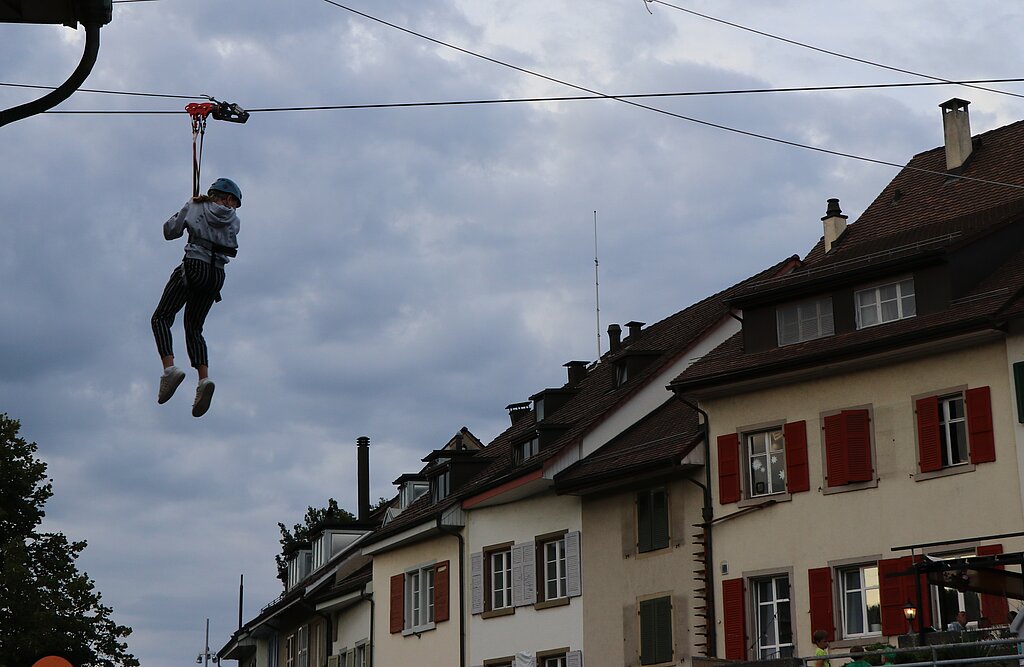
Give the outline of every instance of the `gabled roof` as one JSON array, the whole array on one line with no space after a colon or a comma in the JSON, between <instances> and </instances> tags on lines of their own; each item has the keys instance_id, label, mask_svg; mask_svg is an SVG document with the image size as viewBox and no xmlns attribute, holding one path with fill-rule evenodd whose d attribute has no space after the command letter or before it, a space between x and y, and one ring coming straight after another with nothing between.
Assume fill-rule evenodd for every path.
<instances>
[{"instance_id":1,"label":"gabled roof","mask_svg":"<svg viewBox=\"0 0 1024 667\"><path fill-rule=\"evenodd\" d=\"M717 294L713 295L642 330L639 336L624 339L618 351L605 353L599 362L590 367L586 376L574 388L578 391L564 405L546 417L540 424L558 424L566 427L565 432L537 455L519 465L513 465L510 446L538 429L533 414L523 418L492 441L485 450L495 462L468 484L461 495L483 491L536 471L565 448L578 442L588 433L675 362L730 313L726 300L749 282L762 280L790 268L796 258L789 258ZM652 361L624 384L616 388L616 361L638 353L652 355Z\"/></svg>"},{"instance_id":2,"label":"gabled roof","mask_svg":"<svg viewBox=\"0 0 1024 667\"><path fill-rule=\"evenodd\" d=\"M865 271L893 272L924 263L944 263L953 253L1003 229L1014 234L1024 223L1024 120L975 137L975 150L960 174L975 180L957 179L923 171L945 171L943 146L915 156L881 193L858 220L849 226L826 256L820 241L797 269L789 275L754 284L737 298L739 303L777 302L801 283L822 291L845 280L848 285ZM787 374L793 377L802 369L904 350L909 351L973 336L996 335L1005 322L1024 313L1024 251L1007 250L988 269L988 275L950 301L946 310L795 344L746 353L739 333L684 371L670 386L679 393L706 391L714 387ZM990 245L1004 237L992 236L985 242ZM997 186L996 181L1022 187Z\"/></svg>"},{"instance_id":3,"label":"gabled roof","mask_svg":"<svg viewBox=\"0 0 1024 667\"><path fill-rule=\"evenodd\" d=\"M849 225L826 255L822 239L808 253L799 267L788 275L754 283L737 295L735 300L740 303L803 281L820 281L836 275L963 245L1002 226L1012 223L1024 214L1024 120L974 136L974 151L957 176L945 173L945 148L940 146L916 155L879 194L857 221Z\"/></svg>"},{"instance_id":4,"label":"gabled roof","mask_svg":"<svg viewBox=\"0 0 1024 667\"><path fill-rule=\"evenodd\" d=\"M703 429L699 423L696 411L673 397L592 454L554 476L558 493L575 493L599 485L603 488L619 484L644 473L653 473L658 476L676 474L679 463L702 441Z\"/></svg>"}]
</instances>

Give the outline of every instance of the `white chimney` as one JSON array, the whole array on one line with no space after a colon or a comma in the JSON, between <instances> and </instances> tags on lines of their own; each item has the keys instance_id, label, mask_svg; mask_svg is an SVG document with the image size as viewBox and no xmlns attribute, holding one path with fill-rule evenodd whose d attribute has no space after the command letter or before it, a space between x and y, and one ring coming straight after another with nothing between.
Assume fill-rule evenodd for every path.
<instances>
[{"instance_id":1,"label":"white chimney","mask_svg":"<svg viewBox=\"0 0 1024 667\"><path fill-rule=\"evenodd\" d=\"M952 171L961 168L972 152L972 142L969 119L968 106L971 102L958 98L953 98L941 104L945 145L946 164L947 170Z\"/></svg>"},{"instance_id":2,"label":"white chimney","mask_svg":"<svg viewBox=\"0 0 1024 667\"><path fill-rule=\"evenodd\" d=\"M830 252L834 244L846 230L846 223L848 216L842 214L839 204L839 198L831 198L827 200L827 208L826 215L821 218L823 225L824 247L826 253Z\"/></svg>"}]
</instances>

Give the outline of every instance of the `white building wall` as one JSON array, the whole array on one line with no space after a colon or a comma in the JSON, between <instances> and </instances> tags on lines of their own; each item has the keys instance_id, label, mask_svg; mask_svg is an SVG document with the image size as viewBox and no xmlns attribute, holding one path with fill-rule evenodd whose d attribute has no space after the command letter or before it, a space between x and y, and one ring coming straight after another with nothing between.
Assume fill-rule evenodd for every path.
<instances>
[{"instance_id":1,"label":"white building wall","mask_svg":"<svg viewBox=\"0 0 1024 667\"><path fill-rule=\"evenodd\" d=\"M580 651L583 647L583 597L569 598L569 605L536 610L533 606L516 607L514 614L489 618L471 614L468 622L469 648L469 665L482 665L484 660L512 655L522 651L532 653L561 648ZM469 587L468 555L491 545L509 542L521 543L532 541L537 536L562 530L581 531L582 525L579 497L547 494L507 504L470 510L467 514L466 535L467 562L466 581ZM588 536L581 534L581 573L586 572L587 564L584 557ZM585 654L583 663L590 664ZM588 594L584 587L583 596Z\"/></svg>"}]
</instances>

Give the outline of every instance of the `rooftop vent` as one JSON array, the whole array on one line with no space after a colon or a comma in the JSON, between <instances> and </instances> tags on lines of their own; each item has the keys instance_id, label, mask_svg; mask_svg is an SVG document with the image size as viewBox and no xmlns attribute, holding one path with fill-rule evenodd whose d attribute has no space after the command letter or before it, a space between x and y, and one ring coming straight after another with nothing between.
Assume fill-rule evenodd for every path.
<instances>
[{"instance_id":1,"label":"rooftop vent","mask_svg":"<svg viewBox=\"0 0 1024 667\"><path fill-rule=\"evenodd\" d=\"M620 349L621 345L621 327L617 324L612 324L608 326L609 346L609 352L614 353Z\"/></svg>"},{"instance_id":2,"label":"rooftop vent","mask_svg":"<svg viewBox=\"0 0 1024 667\"><path fill-rule=\"evenodd\" d=\"M840 207L838 198L831 198L827 200L827 210L825 216L821 218L823 224L824 238L823 236L825 253L829 253L834 244L845 231L847 223L846 223L848 216L842 214Z\"/></svg>"},{"instance_id":3,"label":"rooftop vent","mask_svg":"<svg viewBox=\"0 0 1024 667\"><path fill-rule=\"evenodd\" d=\"M587 377L587 361L570 361L564 364L568 371L567 383L569 387L574 387Z\"/></svg>"},{"instance_id":4,"label":"rooftop vent","mask_svg":"<svg viewBox=\"0 0 1024 667\"><path fill-rule=\"evenodd\" d=\"M507 405L506 407L512 424L516 424L520 420L525 417L531 412L532 404L531 402L521 402Z\"/></svg>"},{"instance_id":5,"label":"rooftop vent","mask_svg":"<svg viewBox=\"0 0 1024 667\"><path fill-rule=\"evenodd\" d=\"M631 321L626 324L629 332L630 342L633 343L640 338L642 328L645 323L637 321Z\"/></svg>"},{"instance_id":6,"label":"rooftop vent","mask_svg":"<svg viewBox=\"0 0 1024 667\"><path fill-rule=\"evenodd\" d=\"M972 152L972 142L969 119L968 106L971 102L958 98L953 98L939 105L943 114L943 125L945 145L946 167L948 171L956 171L962 168Z\"/></svg>"}]
</instances>

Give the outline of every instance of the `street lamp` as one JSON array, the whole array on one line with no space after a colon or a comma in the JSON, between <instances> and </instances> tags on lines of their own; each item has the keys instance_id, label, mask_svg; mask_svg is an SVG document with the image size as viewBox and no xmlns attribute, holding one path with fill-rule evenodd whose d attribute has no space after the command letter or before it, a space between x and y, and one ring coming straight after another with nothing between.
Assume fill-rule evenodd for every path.
<instances>
[{"instance_id":1,"label":"street lamp","mask_svg":"<svg viewBox=\"0 0 1024 667\"><path fill-rule=\"evenodd\" d=\"M903 614L908 623L908 634L913 633L913 623L917 615L917 608L909 601L903 606Z\"/></svg>"}]
</instances>

